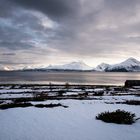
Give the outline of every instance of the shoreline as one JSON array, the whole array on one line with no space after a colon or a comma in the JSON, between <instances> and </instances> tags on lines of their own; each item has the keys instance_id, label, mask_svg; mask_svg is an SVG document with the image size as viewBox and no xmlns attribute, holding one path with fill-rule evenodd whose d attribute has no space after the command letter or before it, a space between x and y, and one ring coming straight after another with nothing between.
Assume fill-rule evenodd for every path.
<instances>
[{"instance_id":1,"label":"shoreline","mask_svg":"<svg viewBox=\"0 0 140 140\"><path fill-rule=\"evenodd\" d=\"M50 81L49 85L48 83L47 84L35 83L36 84L32 83L18 83L20 84L14 83L0 83L0 86L50 86L50 85L53 86L59 86L57 87L62 86L64 86L68 84L68 85L72 87L73 86L77 86L78 87L82 86L91 87L112 87L113 86L118 87L122 87L125 85L123 84L75 84L67 83L67 82L63 84L62 82L62 84L52 83Z\"/></svg>"}]
</instances>

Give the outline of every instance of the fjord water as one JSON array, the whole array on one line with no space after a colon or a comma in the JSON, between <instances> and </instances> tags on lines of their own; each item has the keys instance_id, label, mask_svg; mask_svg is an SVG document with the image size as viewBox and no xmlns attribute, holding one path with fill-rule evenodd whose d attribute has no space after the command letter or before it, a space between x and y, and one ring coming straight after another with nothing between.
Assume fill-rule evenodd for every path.
<instances>
[{"instance_id":1,"label":"fjord water","mask_svg":"<svg viewBox=\"0 0 140 140\"><path fill-rule=\"evenodd\" d=\"M47 84L50 82L57 84L63 84L67 82L71 83L72 84L86 84L103 85L123 85L126 80L140 80L140 73L138 72L98 72L42 72L36 71L32 72L26 71L27 72L20 71L16 71L8 72L2 71L4 72L0 72L0 83L13 83L20 84L18 83L35 84Z\"/></svg>"}]
</instances>

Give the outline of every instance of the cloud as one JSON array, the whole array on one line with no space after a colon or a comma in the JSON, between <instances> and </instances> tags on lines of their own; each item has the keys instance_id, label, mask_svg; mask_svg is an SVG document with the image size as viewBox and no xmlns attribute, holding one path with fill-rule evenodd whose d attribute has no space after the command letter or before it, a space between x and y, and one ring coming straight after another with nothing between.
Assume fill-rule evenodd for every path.
<instances>
[{"instance_id":1,"label":"cloud","mask_svg":"<svg viewBox=\"0 0 140 140\"><path fill-rule=\"evenodd\" d=\"M15 56L16 54L17 53L13 53L9 52L10 53L6 52L8 53L3 53L0 55L7 56Z\"/></svg>"},{"instance_id":2,"label":"cloud","mask_svg":"<svg viewBox=\"0 0 140 140\"><path fill-rule=\"evenodd\" d=\"M41 12L54 19L58 19L57 20L60 18L67 17L74 13L76 9L79 5L78 6L78 2L77 0L75 1L71 0L73 1L65 0L38 0L40 1L36 0L8 0L13 2L14 2L14 3L19 5L20 6L30 10L33 9L31 10L36 10Z\"/></svg>"},{"instance_id":3,"label":"cloud","mask_svg":"<svg viewBox=\"0 0 140 140\"><path fill-rule=\"evenodd\" d=\"M16 54L11 60L10 55L6 58L3 54L0 58L15 64L16 58L21 62L28 64L28 60L34 64L39 64L60 63L65 61L63 60L69 61L75 59L84 59L90 62L90 64L92 59L93 61L91 65L94 65L94 60L96 59L107 58L112 61L117 61L117 59L124 59L130 56L135 56L139 59L139 54L137 53L140 49L139 45L140 41L140 32L139 28L140 20L140 0L72 0L0 0L2 6L0 6L0 47L1 53L6 54L15 51Z\"/></svg>"},{"instance_id":4,"label":"cloud","mask_svg":"<svg viewBox=\"0 0 140 140\"><path fill-rule=\"evenodd\" d=\"M0 0L0 17L7 17L11 16L13 11L14 5L14 4L9 1L5 0Z\"/></svg>"}]
</instances>

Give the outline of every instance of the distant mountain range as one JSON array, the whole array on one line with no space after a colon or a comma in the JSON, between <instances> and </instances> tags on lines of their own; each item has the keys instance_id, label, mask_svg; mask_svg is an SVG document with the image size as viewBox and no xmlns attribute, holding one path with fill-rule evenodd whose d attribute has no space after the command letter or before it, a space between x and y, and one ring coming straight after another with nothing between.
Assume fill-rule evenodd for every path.
<instances>
[{"instance_id":1,"label":"distant mountain range","mask_svg":"<svg viewBox=\"0 0 140 140\"><path fill-rule=\"evenodd\" d=\"M134 58L128 58L128 59L122 62L117 64L111 65L104 63L101 64L96 67L96 71L100 71L111 72L140 72L140 61L139 61Z\"/></svg>"},{"instance_id":2,"label":"distant mountain range","mask_svg":"<svg viewBox=\"0 0 140 140\"><path fill-rule=\"evenodd\" d=\"M68 64L62 65L50 65L44 69L55 69L68 70L90 70L94 69L83 62L81 61L79 62L72 62Z\"/></svg>"},{"instance_id":3,"label":"distant mountain range","mask_svg":"<svg viewBox=\"0 0 140 140\"><path fill-rule=\"evenodd\" d=\"M50 65L46 67L47 66L43 66L35 68L30 68L26 67L21 70L28 71L30 70L34 71L32 70L41 71L85 71L94 69L83 62L81 61L77 62L72 62L67 64L61 65Z\"/></svg>"},{"instance_id":4,"label":"distant mountain range","mask_svg":"<svg viewBox=\"0 0 140 140\"><path fill-rule=\"evenodd\" d=\"M24 71L92 71L109 72L140 72L140 61L136 60L136 59L131 57L124 61L120 63L111 65L110 64L102 63L95 68L89 66L83 62L82 61L76 62L72 62L67 64L61 65L50 65L46 67L47 66L38 67L34 68L30 67L25 67L22 69L19 70ZM5 68L2 70L9 70L9 68Z\"/></svg>"}]
</instances>

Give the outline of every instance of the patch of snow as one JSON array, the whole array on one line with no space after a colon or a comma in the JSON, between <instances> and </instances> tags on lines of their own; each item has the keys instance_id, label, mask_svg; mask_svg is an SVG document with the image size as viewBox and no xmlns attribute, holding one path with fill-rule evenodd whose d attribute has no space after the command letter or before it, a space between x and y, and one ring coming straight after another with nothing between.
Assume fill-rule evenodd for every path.
<instances>
[{"instance_id":1,"label":"patch of snow","mask_svg":"<svg viewBox=\"0 0 140 140\"><path fill-rule=\"evenodd\" d=\"M96 71L108 71L117 70L115 71L119 70L134 71L140 71L140 61L136 60L137 59L131 57L126 60L120 63L111 65L110 64L102 63L96 67Z\"/></svg>"},{"instance_id":2,"label":"patch of snow","mask_svg":"<svg viewBox=\"0 0 140 140\"><path fill-rule=\"evenodd\" d=\"M107 100L111 102L117 101L115 102L121 102L127 100L139 100L140 102L140 97L139 97L132 95L129 95L125 96L102 96L103 101L104 100Z\"/></svg>"},{"instance_id":3,"label":"patch of snow","mask_svg":"<svg viewBox=\"0 0 140 140\"><path fill-rule=\"evenodd\" d=\"M94 69L83 62L81 61L78 62L72 62L68 64L60 65L50 65L47 67L42 69L56 69L69 70L89 70Z\"/></svg>"},{"instance_id":4,"label":"patch of snow","mask_svg":"<svg viewBox=\"0 0 140 140\"><path fill-rule=\"evenodd\" d=\"M96 88L92 90L95 92L101 92L106 90L103 88Z\"/></svg>"},{"instance_id":5,"label":"patch of snow","mask_svg":"<svg viewBox=\"0 0 140 140\"><path fill-rule=\"evenodd\" d=\"M109 123L105 123L99 120L96 120L95 117L98 113L106 111L113 111L117 109L121 109L135 113L136 113L137 117L140 117L140 110L139 106L118 105L110 104L98 103L94 101L90 101L68 100L63 100L61 101L55 101L69 106L69 108L58 107L56 108L37 108L33 107L23 108L17 108L0 111L0 125L1 123L0 132L0 139L3 140L31 140L94 140L92 139L99 140L138 140L140 137L139 129L140 131L140 121L138 120L135 124L131 125L121 125Z\"/></svg>"},{"instance_id":6,"label":"patch of snow","mask_svg":"<svg viewBox=\"0 0 140 140\"><path fill-rule=\"evenodd\" d=\"M140 61L137 60L133 58L128 58L128 59L118 64L112 65L108 68L108 70L119 69L126 69L128 71L140 71Z\"/></svg>"},{"instance_id":7,"label":"patch of snow","mask_svg":"<svg viewBox=\"0 0 140 140\"><path fill-rule=\"evenodd\" d=\"M13 93L26 92L31 92L33 90L29 89L0 89L0 93Z\"/></svg>"},{"instance_id":8,"label":"patch of snow","mask_svg":"<svg viewBox=\"0 0 140 140\"><path fill-rule=\"evenodd\" d=\"M62 95L78 95L78 92L67 92Z\"/></svg>"},{"instance_id":9,"label":"patch of snow","mask_svg":"<svg viewBox=\"0 0 140 140\"><path fill-rule=\"evenodd\" d=\"M33 97L33 94L0 94L0 99L12 98L10 99L15 98L29 97Z\"/></svg>"},{"instance_id":10,"label":"patch of snow","mask_svg":"<svg viewBox=\"0 0 140 140\"><path fill-rule=\"evenodd\" d=\"M104 71L111 65L104 63L102 63L96 67L95 70L98 71Z\"/></svg>"}]
</instances>

